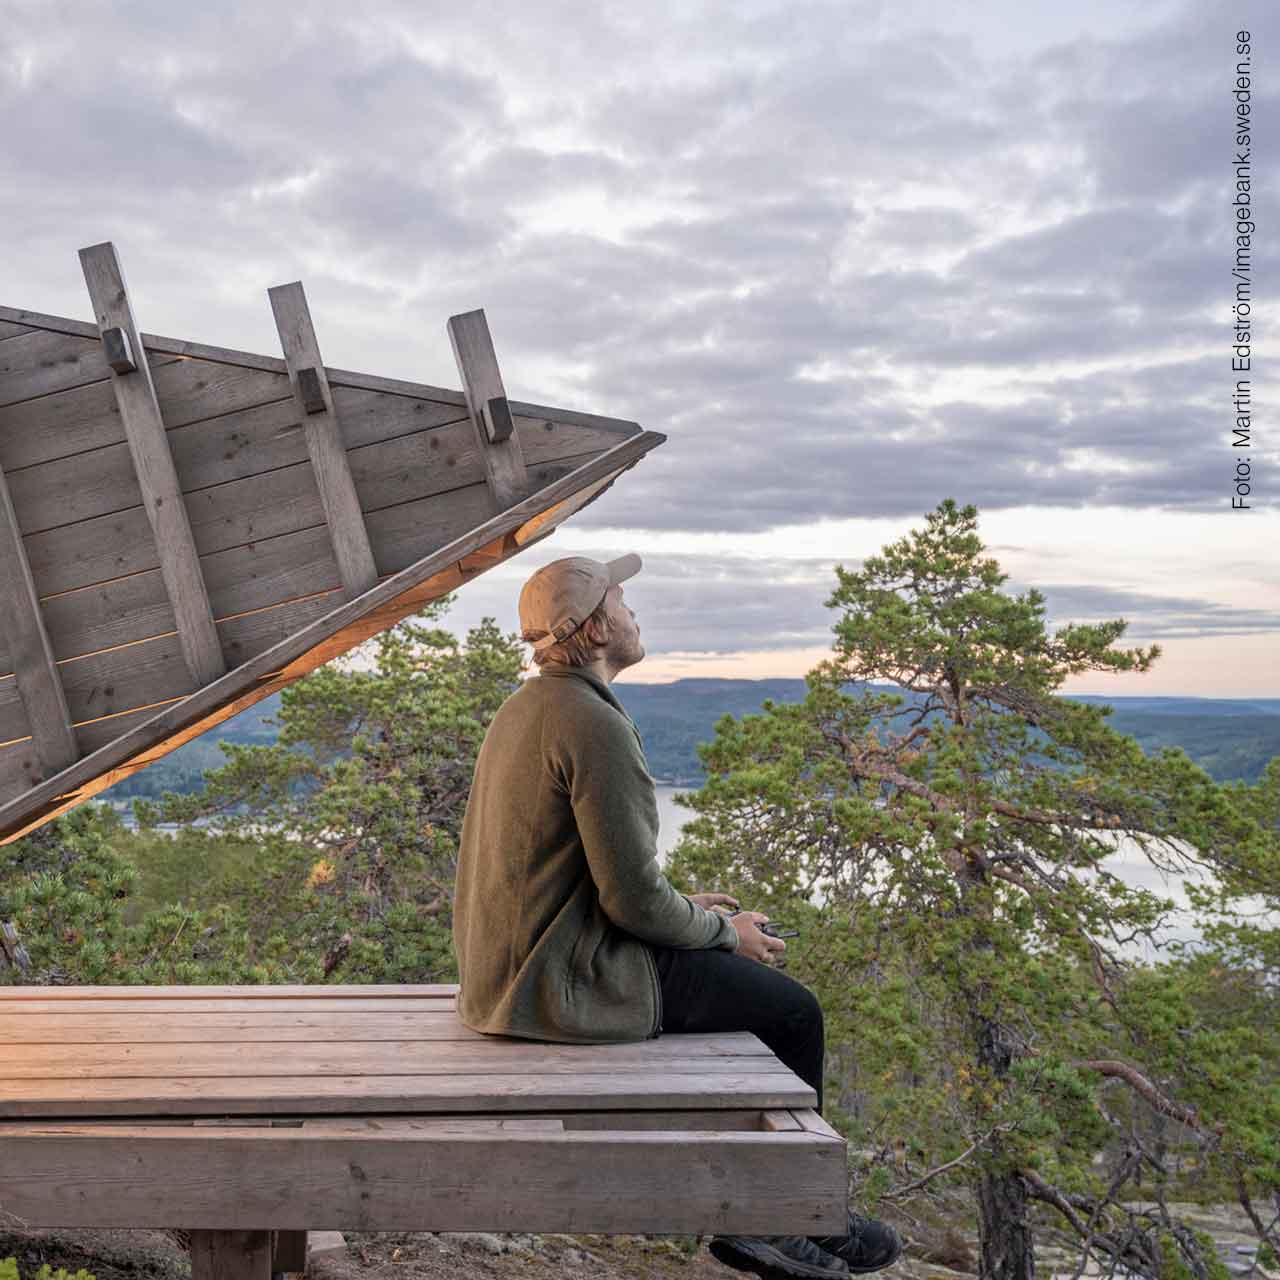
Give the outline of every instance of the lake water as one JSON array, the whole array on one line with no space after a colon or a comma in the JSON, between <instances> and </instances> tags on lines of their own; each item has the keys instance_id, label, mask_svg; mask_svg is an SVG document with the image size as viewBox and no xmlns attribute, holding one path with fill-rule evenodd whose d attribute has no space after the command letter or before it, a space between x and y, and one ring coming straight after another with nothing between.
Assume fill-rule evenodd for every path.
<instances>
[{"instance_id":1,"label":"lake water","mask_svg":"<svg viewBox=\"0 0 1280 1280\"><path fill-rule=\"evenodd\" d=\"M693 811L676 804L674 797L679 792L686 792L693 789L658 784L655 788L659 813L660 826L659 847L661 858L664 862L678 841L682 825L694 816Z\"/></svg>"}]
</instances>

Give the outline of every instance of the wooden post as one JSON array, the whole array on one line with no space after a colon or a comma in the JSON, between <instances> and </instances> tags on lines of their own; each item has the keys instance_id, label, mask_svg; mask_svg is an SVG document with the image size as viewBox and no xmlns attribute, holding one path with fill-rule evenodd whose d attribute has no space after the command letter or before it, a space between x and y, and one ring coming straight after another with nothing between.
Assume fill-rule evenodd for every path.
<instances>
[{"instance_id":1,"label":"wooden post","mask_svg":"<svg viewBox=\"0 0 1280 1280\"><path fill-rule=\"evenodd\" d=\"M16 515L2 469L0 472L0 633L7 639L17 690L31 730L35 751L46 778L76 762L80 755L62 683L55 662Z\"/></svg>"},{"instance_id":2,"label":"wooden post","mask_svg":"<svg viewBox=\"0 0 1280 1280\"><path fill-rule=\"evenodd\" d=\"M301 414L307 446L344 587L344 600L349 600L375 586L378 577L364 519L341 438L340 429L302 284L294 281L268 290L295 399Z\"/></svg>"},{"instance_id":3,"label":"wooden post","mask_svg":"<svg viewBox=\"0 0 1280 1280\"><path fill-rule=\"evenodd\" d=\"M214 623L186 508L164 427L148 362L130 305L121 267L113 244L106 242L81 249L79 255L100 334L115 328L124 332L113 336L111 348L121 368L132 362L134 371L109 373L146 511L154 535L163 581L174 611L182 652L192 679L202 687L227 672L226 664Z\"/></svg>"},{"instance_id":4,"label":"wooden post","mask_svg":"<svg viewBox=\"0 0 1280 1280\"><path fill-rule=\"evenodd\" d=\"M512 416L483 309L449 317L448 329L488 484L498 510L506 510L528 494L528 479L520 442L514 431Z\"/></svg>"},{"instance_id":5,"label":"wooden post","mask_svg":"<svg viewBox=\"0 0 1280 1280\"><path fill-rule=\"evenodd\" d=\"M302 1272L307 1271L308 1233L303 1230L280 1230L271 1232L273 1239L273 1248L271 1268L273 1273Z\"/></svg>"},{"instance_id":6,"label":"wooden post","mask_svg":"<svg viewBox=\"0 0 1280 1280\"><path fill-rule=\"evenodd\" d=\"M272 1273L272 1233L267 1230L245 1231L244 1230L192 1230L190 1247L192 1280L270 1280Z\"/></svg>"}]
</instances>

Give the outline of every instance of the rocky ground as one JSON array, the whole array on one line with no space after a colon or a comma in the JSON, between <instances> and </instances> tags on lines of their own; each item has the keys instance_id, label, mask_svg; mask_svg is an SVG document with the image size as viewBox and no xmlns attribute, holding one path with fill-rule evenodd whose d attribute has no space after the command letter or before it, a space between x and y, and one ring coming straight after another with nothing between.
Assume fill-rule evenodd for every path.
<instances>
[{"instance_id":1,"label":"rocky ground","mask_svg":"<svg viewBox=\"0 0 1280 1280\"><path fill-rule=\"evenodd\" d=\"M698 1239L662 1237L397 1233L347 1233L343 1249L314 1259L309 1274L316 1280L507 1280L516 1276L531 1280L725 1280L734 1273L716 1263ZM151 1231L0 1231L0 1259L16 1256L22 1280L29 1280L43 1262L73 1272L82 1267L100 1280L190 1280L188 1255L163 1233ZM963 1280L975 1274L974 1240L962 1232L947 1230L926 1241L907 1232L908 1250L900 1261L882 1274L889 1280ZM1254 1267L1253 1241L1240 1215L1229 1207L1218 1210L1186 1208L1195 1225L1211 1233L1233 1274L1258 1280L1280 1280L1280 1272ZM1076 1259L1046 1248L1036 1255L1040 1280L1073 1275Z\"/></svg>"}]
</instances>

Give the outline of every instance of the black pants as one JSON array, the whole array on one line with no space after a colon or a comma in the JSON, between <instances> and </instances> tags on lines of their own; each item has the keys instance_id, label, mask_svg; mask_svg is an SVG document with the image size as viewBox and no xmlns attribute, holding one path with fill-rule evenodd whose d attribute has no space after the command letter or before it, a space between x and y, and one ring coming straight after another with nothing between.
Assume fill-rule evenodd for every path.
<instances>
[{"instance_id":1,"label":"black pants","mask_svg":"<svg viewBox=\"0 0 1280 1280\"><path fill-rule=\"evenodd\" d=\"M722 949L679 950L656 946L652 947L662 988L662 1031L673 1033L710 1033L744 1031L756 1034L786 1066L815 1090L821 1113L823 1093L824 1027L822 1009L809 989L775 968Z\"/></svg>"}]
</instances>

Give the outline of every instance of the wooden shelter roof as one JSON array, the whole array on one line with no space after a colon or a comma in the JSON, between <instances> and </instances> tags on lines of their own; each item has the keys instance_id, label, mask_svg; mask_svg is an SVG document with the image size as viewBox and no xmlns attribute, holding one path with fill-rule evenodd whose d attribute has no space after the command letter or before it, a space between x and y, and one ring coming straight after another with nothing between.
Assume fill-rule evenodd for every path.
<instances>
[{"instance_id":1,"label":"wooden shelter roof","mask_svg":"<svg viewBox=\"0 0 1280 1280\"><path fill-rule=\"evenodd\" d=\"M115 250L108 242L80 251L96 321L86 322L0 305L0 844L16 839L544 537L666 438L629 421L512 400L506 396L483 311L453 316L447 326L464 389L456 391L324 366L300 283L269 290L284 357L266 356L139 332Z\"/></svg>"}]
</instances>

